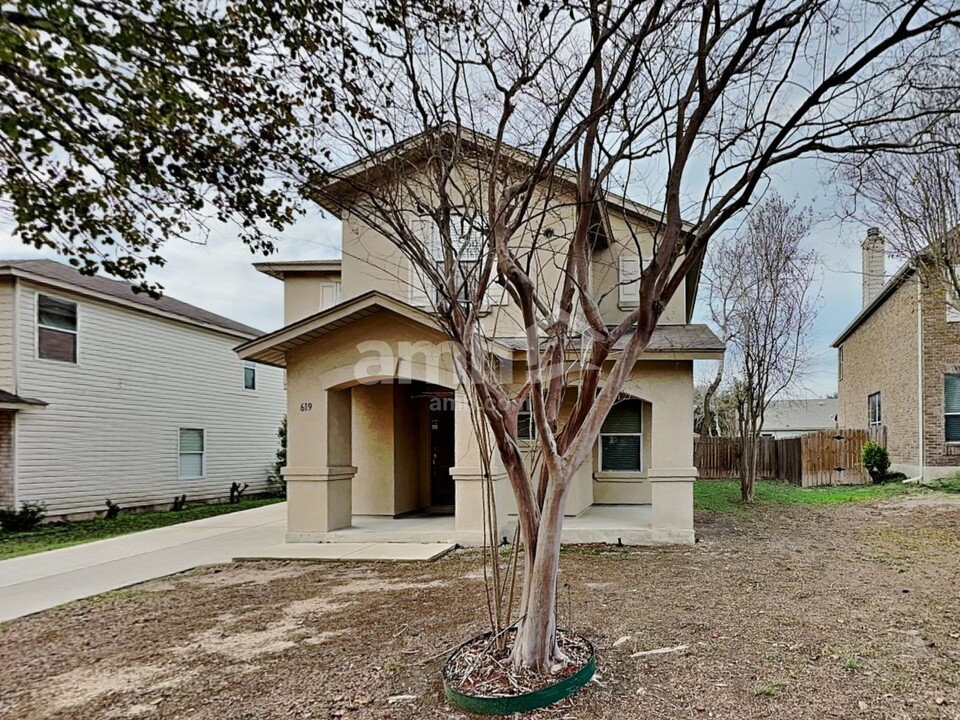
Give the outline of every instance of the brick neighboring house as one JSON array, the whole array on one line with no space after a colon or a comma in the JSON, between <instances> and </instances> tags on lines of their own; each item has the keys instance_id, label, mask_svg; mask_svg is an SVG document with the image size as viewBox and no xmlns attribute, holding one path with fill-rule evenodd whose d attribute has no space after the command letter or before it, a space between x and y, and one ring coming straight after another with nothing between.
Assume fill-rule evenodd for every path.
<instances>
[{"instance_id":1,"label":"brick neighboring house","mask_svg":"<svg viewBox=\"0 0 960 720\"><path fill-rule=\"evenodd\" d=\"M960 314L948 304L946 288L924 286L910 262L899 269L888 281L884 274L885 243L878 229L871 228L863 245L863 308L832 344L838 351L839 427L858 428L874 424L887 426L887 443L893 470L930 479L960 472Z\"/></svg>"}]
</instances>

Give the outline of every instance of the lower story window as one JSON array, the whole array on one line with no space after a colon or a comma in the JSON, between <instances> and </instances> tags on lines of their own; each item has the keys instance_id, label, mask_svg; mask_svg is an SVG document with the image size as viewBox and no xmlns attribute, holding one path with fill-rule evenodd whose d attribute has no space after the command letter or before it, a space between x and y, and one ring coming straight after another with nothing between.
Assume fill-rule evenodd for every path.
<instances>
[{"instance_id":1,"label":"lower story window","mask_svg":"<svg viewBox=\"0 0 960 720\"><path fill-rule=\"evenodd\" d=\"M204 429L188 428L179 428L179 479L203 478L205 470L205 433Z\"/></svg>"},{"instance_id":2,"label":"lower story window","mask_svg":"<svg viewBox=\"0 0 960 720\"><path fill-rule=\"evenodd\" d=\"M945 440L949 442L960 442L960 374L949 374L944 376Z\"/></svg>"},{"instance_id":3,"label":"lower story window","mask_svg":"<svg viewBox=\"0 0 960 720\"><path fill-rule=\"evenodd\" d=\"M880 425L882 421L881 393L877 392L868 396L868 407L869 425Z\"/></svg>"},{"instance_id":4,"label":"lower story window","mask_svg":"<svg viewBox=\"0 0 960 720\"><path fill-rule=\"evenodd\" d=\"M618 402L610 410L602 426L600 436L600 471L638 472L643 468L642 448L643 444L642 429L642 401L631 399Z\"/></svg>"}]
</instances>

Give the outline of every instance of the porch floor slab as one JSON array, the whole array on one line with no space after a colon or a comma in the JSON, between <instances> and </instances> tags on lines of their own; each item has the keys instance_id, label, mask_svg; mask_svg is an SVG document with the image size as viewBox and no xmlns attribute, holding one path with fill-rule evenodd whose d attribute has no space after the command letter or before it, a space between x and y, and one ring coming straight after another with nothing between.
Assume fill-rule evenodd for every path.
<instances>
[{"instance_id":1,"label":"porch floor slab","mask_svg":"<svg viewBox=\"0 0 960 720\"><path fill-rule=\"evenodd\" d=\"M354 516L350 527L324 533L288 533L284 553L288 547L337 545L344 546L364 543L393 545L408 544L457 544L465 546L475 546L483 543L483 532L456 530L454 516L440 516L424 514L397 518L366 516ZM592 544L597 543L633 545L688 544L693 542L693 531L654 528L652 524L652 511L650 505L593 505L578 515L565 518L562 539L565 544ZM504 537L512 539L516 526L516 516L510 516L500 534ZM344 559L356 559L345 555Z\"/></svg>"},{"instance_id":2,"label":"porch floor slab","mask_svg":"<svg viewBox=\"0 0 960 720\"><path fill-rule=\"evenodd\" d=\"M378 542L374 543L354 542L333 543L285 543L272 546L234 558L235 561L256 560L292 560L315 561L371 562L407 562L430 561L438 559L457 547L454 543L422 543Z\"/></svg>"}]
</instances>

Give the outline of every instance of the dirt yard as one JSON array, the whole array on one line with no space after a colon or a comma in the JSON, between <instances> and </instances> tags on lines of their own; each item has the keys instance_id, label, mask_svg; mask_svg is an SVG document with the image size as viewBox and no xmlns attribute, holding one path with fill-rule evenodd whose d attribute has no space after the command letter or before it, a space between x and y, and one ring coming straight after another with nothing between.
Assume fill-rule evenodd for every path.
<instances>
[{"instance_id":1,"label":"dirt yard","mask_svg":"<svg viewBox=\"0 0 960 720\"><path fill-rule=\"evenodd\" d=\"M565 624L593 639L598 651L599 675L582 693L536 718L737 718L960 718L960 505L955 497L930 495L824 508L769 506L739 515L701 513L696 547L657 549L576 548L564 552L560 610ZM121 591L0 626L0 718L252 720L315 718L463 718L444 702L439 677L442 651L483 629L483 586L478 554L462 551L430 565L375 565L258 563L208 568ZM687 650L633 658L634 652L681 645Z\"/></svg>"}]
</instances>

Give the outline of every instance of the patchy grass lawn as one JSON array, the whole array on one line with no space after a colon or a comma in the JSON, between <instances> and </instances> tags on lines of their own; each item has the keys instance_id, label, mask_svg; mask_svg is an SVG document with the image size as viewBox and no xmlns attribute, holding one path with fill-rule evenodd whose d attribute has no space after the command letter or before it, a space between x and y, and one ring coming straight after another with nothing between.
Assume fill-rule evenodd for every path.
<instances>
[{"instance_id":1,"label":"patchy grass lawn","mask_svg":"<svg viewBox=\"0 0 960 720\"><path fill-rule=\"evenodd\" d=\"M0 532L0 560L89 542L140 531L152 529L254 508L281 501L279 498L250 498L235 504L204 504L190 505L180 512L164 511L140 513L122 513L113 520L98 518L76 522L44 524L31 531L19 532Z\"/></svg>"},{"instance_id":2,"label":"patchy grass lawn","mask_svg":"<svg viewBox=\"0 0 960 720\"><path fill-rule=\"evenodd\" d=\"M699 512L698 545L656 548L572 547L563 553L559 607L561 623L590 637L598 651L598 678L576 696L524 720L719 720L848 720L955 720L960 714L960 628L957 624L957 580L960 576L960 497L920 493L865 501L823 505L762 502L749 513ZM483 562L476 551L458 551L435 563L385 564L245 563L198 569L0 625L0 712L2 720L108 720L128 718L211 720L415 720L468 717L445 703L439 675L444 656L453 646L485 629ZM683 645L682 651L634 657L638 651Z\"/></svg>"},{"instance_id":3,"label":"patchy grass lawn","mask_svg":"<svg viewBox=\"0 0 960 720\"><path fill-rule=\"evenodd\" d=\"M811 488L803 488L780 481L760 480L755 483L755 501L757 505L803 505L826 506L852 502L862 502L895 496L927 492L925 488L897 483L870 485L830 486ZM739 480L702 480L694 484L694 503L697 510L716 512L741 512L748 509L740 501L741 494Z\"/></svg>"}]
</instances>

